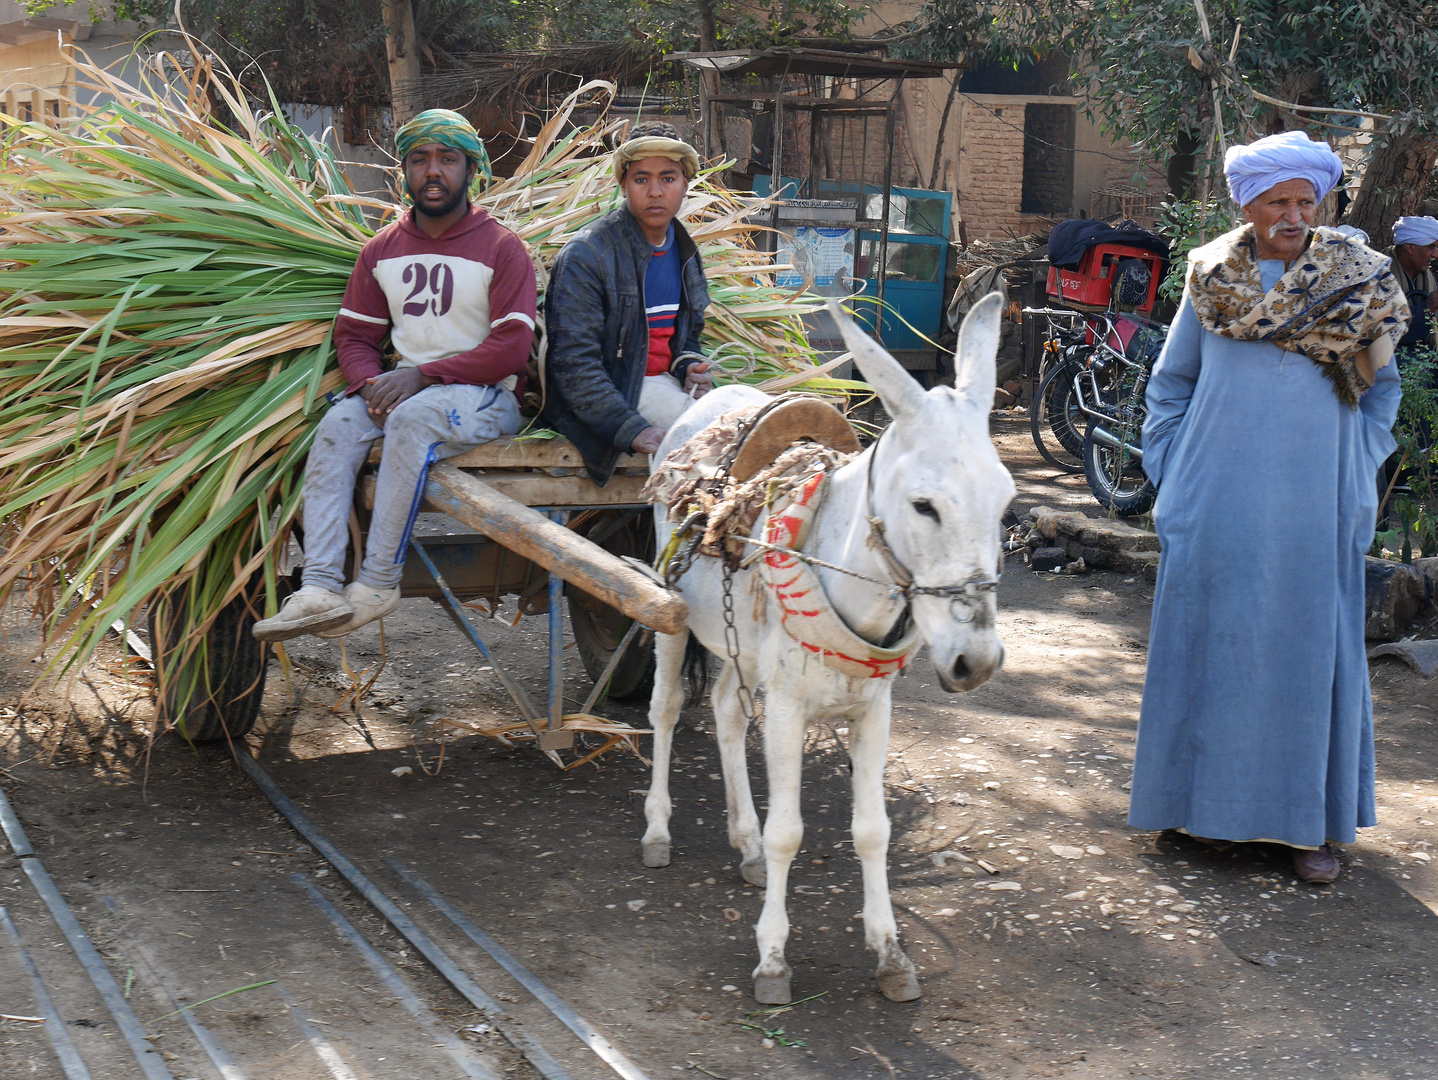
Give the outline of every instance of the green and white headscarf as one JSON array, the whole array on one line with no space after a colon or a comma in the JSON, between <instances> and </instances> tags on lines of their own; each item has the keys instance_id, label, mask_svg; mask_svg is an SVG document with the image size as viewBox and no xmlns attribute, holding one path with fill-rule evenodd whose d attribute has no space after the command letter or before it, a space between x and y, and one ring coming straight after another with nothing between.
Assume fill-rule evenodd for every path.
<instances>
[{"instance_id":1,"label":"green and white headscarf","mask_svg":"<svg viewBox=\"0 0 1438 1080\"><path fill-rule=\"evenodd\" d=\"M491 179L492 173L489 159L482 141L475 129L464 116L457 112L445 109L431 109L420 113L400 128L395 135L396 150L400 163L401 191L409 201L404 181L404 163L410 151L418 146L437 143L457 149L478 165L478 178Z\"/></svg>"}]
</instances>

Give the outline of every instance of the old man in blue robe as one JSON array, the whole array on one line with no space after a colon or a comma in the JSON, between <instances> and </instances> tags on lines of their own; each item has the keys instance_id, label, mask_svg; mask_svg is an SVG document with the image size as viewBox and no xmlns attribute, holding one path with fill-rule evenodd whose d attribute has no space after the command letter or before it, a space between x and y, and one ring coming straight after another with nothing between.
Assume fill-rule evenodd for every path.
<instances>
[{"instance_id":1,"label":"old man in blue robe","mask_svg":"<svg viewBox=\"0 0 1438 1080\"><path fill-rule=\"evenodd\" d=\"M1154 515L1162 545L1131 796L1130 823L1141 830L1178 830L1204 840L1277 843L1293 848L1294 872L1308 882L1330 882L1341 872L1329 843L1349 843L1375 822L1372 711L1364 643L1364 556L1372 541L1377 507L1376 472L1396 444L1391 434L1401 391L1392 349L1409 321L1407 306L1386 258L1338 230L1312 226L1320 203L1342 176L1341 160L1325 144L1291 131L1227 151L1227 184L1247 223L1191 253L1182 304L1147 388L1143 467L1158 489Z\"/></svg>"}]
</instances>

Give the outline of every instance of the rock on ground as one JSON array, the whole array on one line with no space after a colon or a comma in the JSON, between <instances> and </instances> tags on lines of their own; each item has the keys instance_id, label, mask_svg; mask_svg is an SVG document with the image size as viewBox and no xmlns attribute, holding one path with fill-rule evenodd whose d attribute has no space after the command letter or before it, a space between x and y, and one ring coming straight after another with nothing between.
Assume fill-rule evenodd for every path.
<instances>
[{"instance_id":1,"label":"rock on ground","mask_svg":"<svg viewBox=\"0 0 1438 1080\"><path fill-rule=\"evenodd\" d=\"M1371 557L1365 557L1365 635L1369 640L1390 641L1401 638L1403 631L1424 611L1431 589L1427 578L1412 566Z\"/></svg>"},{"instance_id":2,"label":"rock on ground","mask_svg":"<svg viewBox=\"0 0 1438 1080\"><path fill-rule=\"evenodd\" d=\"M1159 556L1159 541L1156 534L1119 521L1091 517L1075 511L1062 511L1041 505L1031 508L1030 515L1039 534L1053 546L1063 548L1069 560L1082 559L1088 567L1143 574L1150 581L1155 580Z\"/></svg>"}]
</instances>

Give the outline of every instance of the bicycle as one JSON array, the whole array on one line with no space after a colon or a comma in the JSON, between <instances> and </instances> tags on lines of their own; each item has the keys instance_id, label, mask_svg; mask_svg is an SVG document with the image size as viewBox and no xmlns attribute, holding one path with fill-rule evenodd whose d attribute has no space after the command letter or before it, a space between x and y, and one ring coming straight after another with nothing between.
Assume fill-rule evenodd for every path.
<instances>
[{"instance_id":1,"label":"bicycle","mask_svg":"<svg viewBox=\"0 0 1438 1080\"><path fill-rule=\"evenodd\" d=\"M1122 352L1109 347L1073 379L1075 403L1088 419L1081 452L1085 476L1098 503L1120 516L1136 516L1151 510L1157 491L1142 469L1142 430L1146 417L1145 388L1167 335L1167 326L1132 316L1123 316L1115 330L1124 335Z\"/></svg>"},{"instance_id":2,"label":"bicycle","mask_svg":"<svg viewBox=\"0 0 1438 1080\"><path fill-rule=\"evenodd\" d=\"M1138 317L1112 312L1085 312L1064 308L1024 308L1025 314L1046 316L1049 325L1036 391L1030 409L1031 433L1042 456L1057 468L1076 474L1084 471L1082 450L1089 416L1074 393L1074 378L1084 373L1103 382L1105 391L1119 369L1115 362L1123 361L1128 344L1140 324L1156 325Z\"/></svg>"},{"instance_id":3,"label":"bicycle","mask_svg":"<svg viewBox=\"0 0 1438 1080\"><path fill-rule=\"evenodd\" d=\"M1140 316L1113 312L1086 312L1063 308L1024 308L1025 314L1043 316L1049 321L1038 385L1030 409L1031 433L1044 459L1068 474L1084 473L1099 504L1123 517L1144 513L1151 507L1155 493L1142 470L1141 432L1146 413L1143 400L1149 373L1166 337L1167 327Z\"/></svg>"}]
</instances>

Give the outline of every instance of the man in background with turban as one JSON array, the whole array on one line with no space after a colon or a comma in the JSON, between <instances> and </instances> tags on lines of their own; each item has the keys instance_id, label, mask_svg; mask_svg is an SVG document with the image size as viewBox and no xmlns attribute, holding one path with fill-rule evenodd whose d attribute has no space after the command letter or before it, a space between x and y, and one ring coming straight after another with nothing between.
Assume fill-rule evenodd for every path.
<instances>
[{"instance_id":1,"label":"man in background with turban","mask_svg":"<svg viewBox=\"0 0 1438 1080\"><path fill-rule=\"evenodd\" d=\"M1399 362L1408 349L1421 346L1438 348L1438 299L1438 281L1431 265L1438 254L1438 219L1431 217L1401 217L1394 223L1394 246L1393 271L1408 301L1412 317L1408 330L1399 343Z\"/></svg>"},{"instance_id":2,"label":"man in background with turban","mask_svg":"<svg viewBox=\"0 0 1438 1080\"><path fill-rule=\"evenodd\" d=\"M676 217L699 166L698 155L668 123L654 122L636 126L614 154L614 174L625 203L575 236L557 256L546 293L545 320L548 339L543 420L576 444L595 483L607 484L621 452L656 452L667 430L690 403L712 386L712 375L699 347L709 295L697 247Z\"/></svg>"},{"instance_id":3,"label":"man in background with turban","mask_svg":"<svg viewBox=\"0 0 1438 1080\"><path fill-rule=\"evenodd\" d=\"M1421 349L1438 349L1438 277L1432 268L1433 259L1438 255L1438 219L1424 215L1398 218L1394 225L1394 253L1391 266L1396 279L1408 302L1412 319L1396 350L1395 359L1400 368ZM1391 498L1380 509L1380 519L1390 523L1394 500L1399 495L1412 493L1405 485L1413 476L1404 465L1405 453L1396 450L1387 461L1378 479L1380 490ZM1420 421L1419 432L1425 445L1431 445L1431 425L1426 419ZM1417 372L1410 370L1410 388ZM1432 375L1426 385L1432 386Z\"/></svg>"},{"instance_id":4,"label":"man in background with turban","mask_svg":"<svg viewBox=\"0 0 1438 1080\"><path fill-rule=\"evenodd\" d=\"M338 638L397 608L403 567L430 464L519 429L519 379L529 357L535 325L537 287L533 263L519 238L469 201L470 188L480 174L488 175L488 159L475 129L459 113L434 109L418 115L395 134L403 187L412 208L365 243L348 284L333 336L347 388L319 423L307 462L303 492L304 556L303 583L277 614L254 625L257 639L279 642L308 632ZM385 439L363 562L355 581L345 586L344 564L356 477L375 442ZM397 358L389 371L382 362L386 336Z\"/></svg>"},{"instance_id":5,"label":"man in background with turban","mask_svg":"<svg viewBox=\"0 0 1438 1080\"><path fill-rule=\"evenodd\" d=\"M1153 515L1162 544L1131 796L1130 823L1138 829L1180 831L1207 843L1255 842L1287 846L1296 876L1314 883L1332 882L1342 869L1327 843L1353 843L1357 828L1375 824L1372 710L1365 651L1364 556L1372 542L1377 508L1376 470L1396 445L1390 433L1400 396L1392 349L1407 324L1407 307L1385 257L1335 230L1313 226L1319 204L1343 173L1337 154L1300 132L1288 132L1227 151L1227 184L1247 223L1191 253L1184 299L1147 387L1142 466L1159 489Z\"/></svg>"}]
</instances>

